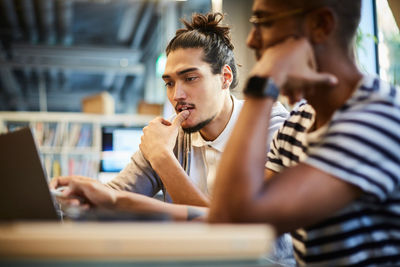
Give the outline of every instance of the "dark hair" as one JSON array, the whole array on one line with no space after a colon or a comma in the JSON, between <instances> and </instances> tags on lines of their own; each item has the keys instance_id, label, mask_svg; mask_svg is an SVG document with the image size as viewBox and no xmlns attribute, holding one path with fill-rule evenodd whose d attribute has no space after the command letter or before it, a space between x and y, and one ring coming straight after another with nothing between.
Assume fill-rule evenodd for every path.
<instances>
[{"instance_id":1,"label":"dark hair","mask_svg":"<svg viewBox=\"0 0 400 267\"><path fill-rule=\"evenodd\" d=\"M337 38L341 45L345 47L349 47L356 33L357 28L360 21L361 13L361 0L275 0L274 3L278 5L284 6L292 9L299 8L303 8L307 10L320 7L330 7L336 14L338 18L338 27Z\"/></svg>"},{"instance_id":2,"label":"dark hair","mask_svg":"<svg viewBox=\"0 0 400 267\"><path fill-rule=\"evenodd\" d=\"M233 88L238 84L237 73L237 67L235 62L233 50L235 48L231 42L230 29L228 26L222 26L220 23L224 16L220 13L209 13L207 14L193 14L191 23L183 19L182 21L186 28L183 28L176 31L176 35L169 43L166 49L166 54L167 54L180 48L202 48L204 52L204 56L203 60L211 65L212 73L217 74L221 73L222 67L226 64L230 66L233 74L233 79L230 87Z\"/></svg>"}]
</instances>

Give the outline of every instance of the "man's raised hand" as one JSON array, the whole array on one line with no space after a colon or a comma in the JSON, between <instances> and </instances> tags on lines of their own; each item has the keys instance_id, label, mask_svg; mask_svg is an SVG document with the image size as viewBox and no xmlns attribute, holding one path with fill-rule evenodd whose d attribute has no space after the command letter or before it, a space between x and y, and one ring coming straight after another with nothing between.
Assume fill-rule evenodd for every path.
<instances>
[{"instance_id":1,"label":"man's raised hand","mask_svg":"<svg viewBox=\"0 0 400 267\"><path fill-rule=\"evenodd\" d=\"M164 119L159 117L151 121L148 126L143 128L143 135L141 138L141 143L139 147L144 156L150 163L161 158L166 153L172 153L174 148L180 125L187 119L190 113L186 109L178 114L172 122L170 122Z\"/></svg>"},{"instance_id":2,"label":"man's raised hand","mask_svg":"<svg viewBox=\"0 0 400 267\"><path fill-rule=\"evenodd\" d=\"M327 73L321 73L317 71L317 66L312 48L309 42L303 38L296 38L290 37L284 41L266 49L261 58L256 64L252 70L250 75L255 75L263 77L271 77L281 90L281 94L288 97L290 103L294 103L302 99L305 94L312 94L316 90L332 87L337 84L337 79L334 75Z\"/></svg>"}]
</instances>

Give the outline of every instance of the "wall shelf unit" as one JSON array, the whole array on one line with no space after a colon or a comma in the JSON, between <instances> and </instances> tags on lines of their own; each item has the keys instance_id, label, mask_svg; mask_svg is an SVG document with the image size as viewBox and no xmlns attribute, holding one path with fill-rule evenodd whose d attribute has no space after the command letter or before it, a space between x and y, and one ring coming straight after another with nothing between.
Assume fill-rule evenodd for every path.
<instances>
[{"instance_id":1,"label":"wall shelf unit","mask_svg":"<svg viewBox=\"0 0 400 267\"><path fill-rule=\"evenodd\" d=\"M30 127L34 134L41 157L49 178L61 175L82 175L90 177L97 178L99 173L99 167L101 156L101 130L103 126L119 126L123 127L144 126L155 117L148 115L120 114L110 115L85 114L81 113L45 112L0 112L0 133L13 131L22 127Z\"/></svg>"}]
</instances>

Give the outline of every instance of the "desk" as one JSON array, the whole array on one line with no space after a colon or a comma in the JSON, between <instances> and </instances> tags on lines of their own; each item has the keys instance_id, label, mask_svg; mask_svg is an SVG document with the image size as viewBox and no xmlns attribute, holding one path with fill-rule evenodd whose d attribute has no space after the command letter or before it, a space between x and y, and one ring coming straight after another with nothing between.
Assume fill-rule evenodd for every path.
<instances>
[{"instance_id":1,"label":"desk","mask_svg":"<svg viewBox=\"0 0 400 267\"><path fill-rule=\"evenodd\" d=\"M0 264L11 266L51 266L56 265L65 267L74 265L91 266L188 266L264 266L269 263L264 259L274 240L273 230L268 225L212 225L197 223L84 223L70 222L66 223L22 223L0 224Z\"/></svg>"}]
</instances>

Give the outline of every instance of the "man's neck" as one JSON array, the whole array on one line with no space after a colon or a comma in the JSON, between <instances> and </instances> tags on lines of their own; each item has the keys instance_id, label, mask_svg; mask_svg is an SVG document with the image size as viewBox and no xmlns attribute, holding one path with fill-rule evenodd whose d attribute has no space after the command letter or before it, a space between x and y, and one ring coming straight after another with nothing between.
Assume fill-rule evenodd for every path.
<instances>
[{"instance_id":1,"label":"man's neck","mask_svg":"<svg viewBox=\"0 0 400 267\"><path fill-rule=\"evenodd\" d=\"M326 124L331 118L334 112L342 106L351 96L354 92L358 83L362 77L362 75L354 64L351 59L332 53L325 53L319 60L318 65L321 72L330 73L336 76L339 82L338 85L333 88L316 89L312 95L307 95L306 98L309 104L312 105L316 112L315 129L317 129Z\"/></svg>"},{"instance_id":2,"label":"man's neck","mask_svg":"<svg viewBox=\"0 0 400 267\"><path fill-rule=\"evenodd\" d=\"M224 102L223 106L221 110L212 121L199 131L203 139L207 141L212 141L216 139L223 131L228 123L231 117L233 110L233 100L229 93L224 101Z\"/></svg>"}]
</instances>

